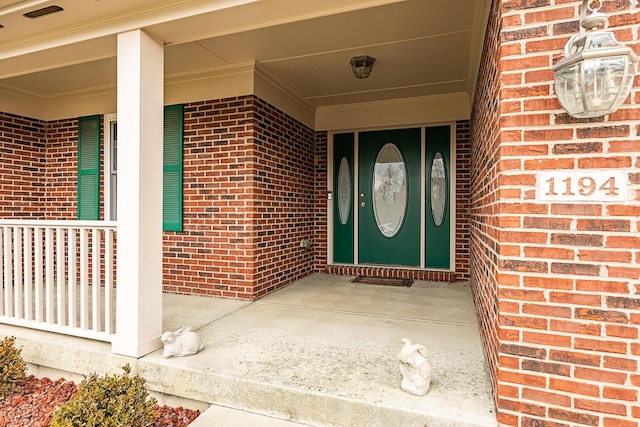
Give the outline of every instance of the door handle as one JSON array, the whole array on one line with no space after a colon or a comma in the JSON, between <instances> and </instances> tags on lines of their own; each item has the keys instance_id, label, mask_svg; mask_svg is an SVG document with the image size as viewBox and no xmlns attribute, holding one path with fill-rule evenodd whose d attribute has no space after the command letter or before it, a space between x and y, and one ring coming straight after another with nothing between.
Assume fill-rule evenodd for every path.
<instances>
[{"instance_id":1,"label":"door handle","mask_svg":"<svg viewBox=\"0 0 640 427\"><path fill-rule=\"evenodd\" d=\"M364 198L365 196L364 192L363 194L362 192L360 195L361 198Z\"/></svg>"}]
</instances>

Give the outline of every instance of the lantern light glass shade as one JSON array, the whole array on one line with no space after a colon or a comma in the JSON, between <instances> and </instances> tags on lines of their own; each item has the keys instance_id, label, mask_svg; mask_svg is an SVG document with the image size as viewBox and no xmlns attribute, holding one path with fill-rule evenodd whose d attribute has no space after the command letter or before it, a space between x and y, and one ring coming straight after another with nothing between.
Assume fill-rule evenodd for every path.
<instances>
[{"instance_id":1,"label":"lantern light glass shade","mask_svg":"<svg viewBox=\"0 0 640 427\"><path fill-rule=\"evenodd\" d=\"M368 78L371 72L374 63L376 59L366 55L351 58L350 63L354 76L359 79Z\"/></svg>"},{"instance_id":2,"label":"lantern light glass shade","mask_svg":"<svg viewBox=\"0 0 640 427\"><path fill-rule=\"evenodd\" d=\"M637 57L631 48L619 44L612 32L601 30L594 30L580 35L573 36L565 47L565 58L552 67L555 74L555 90L561 105L571 116L578 118L587 118L598 117L613 113L622 105L628 96L634 79Z\"/></svg>"}]
</instances>

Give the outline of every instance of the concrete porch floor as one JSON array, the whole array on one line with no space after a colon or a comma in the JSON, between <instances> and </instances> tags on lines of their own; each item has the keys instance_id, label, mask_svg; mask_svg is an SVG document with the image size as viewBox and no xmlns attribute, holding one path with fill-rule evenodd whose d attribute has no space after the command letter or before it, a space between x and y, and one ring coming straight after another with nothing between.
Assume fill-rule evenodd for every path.
<instances>
[{"instance_id":1,"label":"concrete porch floor","mask_svg":"<svg viewBox=\"0 0 640 427\"><path fill-rule=\"evenodd\" d=\"M201 409L213 404L191 425L196 426L275 426L297 424L329 426L496 426L497 422L470 290L467 285L415 281L411 288L354 284L346 277L317 274L305 278L255 302L165 294L163 330L174 330L188 324L202 336L205 349L192 357L163 359L160 350L137 360L111 354L108 344L0 325L0 335L15 335L35 375L52 376L52 372L60 371L75 380L74 374L117 372L126 362L145 378L150 389L161 394L188 399ZM400 375L397 358L403 336L428 347L433 365L432 389L423 397L412 396L400 390Z\"/></svg>"}]
</instances>

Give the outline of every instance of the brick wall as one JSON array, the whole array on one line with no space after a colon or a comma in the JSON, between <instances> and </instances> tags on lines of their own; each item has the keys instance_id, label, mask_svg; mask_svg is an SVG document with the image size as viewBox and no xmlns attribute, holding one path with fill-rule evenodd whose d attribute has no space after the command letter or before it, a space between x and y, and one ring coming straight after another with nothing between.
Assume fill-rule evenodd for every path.
<instances>
[{"instance_id":1,"label":"brick wall","mask_svg":"<svg viewBox=\"0 0 640 427\"><path fill-rule=\"evenodd\" d=\"M44 185L45 167L45 122L0 112L0 216L4 218L13 218L20 219L45 217L43 198L45 193Z\"/></svg>"},{"instance_id":2,"label":"brick wall","mask_svg":"<svg viewBox=\"0 0 640 427\"><path fill-rule=\"evenodd\" d=\"M640 163L640 78L636 78L632 95L620 111L603 119L575 120L561 110L553 90L553 75L549 67L562 56L562 49L569 37L577 32L580 1L540 0L532 1L506 0L494 6L474 115L474 162L479 173L471 173L474 190L474 213L472 223L473 283L496 389L500 423L515 426L637 426L640 415L638 396L640 385L639 365L640 285L639 249L640 185L638 170ZM629 201L614 203L546 203L536 199L538 173L545 170L584 170L588 169L623 171L630 186ZM640 51L639 36L640 7L635 0L604 1L603 6L620 41ZM490 303L493 293L498 297L497 317ZM498 150L490 139L498 139ZM499 47L489 48L498 39Z\"/></svg>"},{"instance_id":3,"label":"brick wall","mask_svg":"<svg viewBox=\"0 0 640 427\"><path fill-rule=\"evenodd\" d=\"M254 288L254 296L260 297L311 273L314 261L313 250L301 248L302 239L314 240L314 189L314 153L315 136L314 131L300 123L261 100L254 97L254 155L253 176L254 182L253 203L255 246L254 259L257 271Z\"/></svg>"},{"instance_id":4,"label":"brick wall","mask_svg":"<svg viewBox=\"0 0 640 427\"><path fill-rule=\"evenodd\" d=\"M470 208L471 204L470 189L471 147L471 127L469 121L458 121L456 125L456 204L455 259L455 280L458 282L465 282L470 280Z\"/></svg>"},{"instance_id":5,"label":"brick wall","mask_svg":"<svg viewBox=\"0 0 640 427\"><path fill-rule=\"evenodd\" d=\"M184 231L164 233L164 284L167 291L249 299L259 297L310 273L313 267L313 252L300 247L300 240L313 238L313 207L314 187L313 164L314 136L313 131L257 98L249 96L222 100L193 103L185 106L184 211Z\"/></svg>"},{"instance_id":6,"label":"brick wall","mask_svg":"<svg viewBox=\"0 0 640 427\"><path fill-rule=\"evenodd\" d=\"M313 271L314 252L300 247L301 239L314 240L314 132L310 129L257 98L250 96L185 105L184 209L184 232L164 232L164 288L168 291L249 299L260 297ZM77 215L77 118L44 122L1 113L0 118L0 141L3 145L0 160L0 172L3 180L0 213L4 217L37 217L45 219L75 219ZM104 213L104 176L101 172L101 218Z\"/></svg>"},{"instance_id":7,"label":"brick wall","mask_svg":"<svg viewBox=\"0 0 640 427\"><path fill-rule=\"evenodd\" d=\"M164 286L166 291L243 298L256 298L313 271L327 271L327 219L326 204L327 132L315 133L257 98L245 97L196 103L185 106L184 232L164 234ZM48 219L75 219L77 214L77 118L40 123L42 134L41 162L45 165L36 185L24 185L32 196L34 188L44 187L35 200L43 206L28 207ZM467 280L469 271L468 236L469 122L459 122L457 126L457 190L456 272L414 271L379 268L374 271L359 266L329 271L339 274L368 274L444 281ZM300 250L301 239L312 240L312 250ZM104 174L101 174L101 201L104 202ZM31 125L31 119L17 118L23 122ZM12 143L18 137L11 135ZM101 203L101 218L104 213Z\"/></svg>"},{"instance_id":8,"label":"brick wall","mask_svg":"<svg viewBox=\"0 0 640 427\"><path fill-rule=\"evenodd\" d=\"M328 168L328 134L326 131L316 132L315 155L315 201L314 214L315 218L314 231L314 272L327 273L328 248L328 213L327 190Z\"/></svg>"},{"instance_id":9,"label":"brick wall","mask_svg":"<svg viewBox=\"0 0 640 427\"><path fill-rule=\"evenodd\" d=\"M493 384L494 392L498 395L503 395L503 390L497 385L498 367L499 332L498 323L498 286L502 280L497 269L497 259L502 248L499 243L499 230L497 205L499 184L498 177L500 166L498 157L499 127L499 103L500 85L497 64L497 56L499 51L498 38L500 27L500 0L493 0L485 38L481 65L478 77L471 121L471 141L470 196L471 204L470 227L470 279L481 333L483 338L485 354Z\"/></svg>"},{"instance_id":10,"label":"brick wall","mask_svg":"<svg viewBox=\"0 0 640 427\"><path fill-rule=\"evenodd\" d=\"M73 220L77 219L77 178L78 156L78 119L72 119L51 121L46 123L46 188L45 207L48 219L54 220L59 219ZM103 181L104 177L101 172L101 190L104 189Z\"/></svg>"},{"instance_id":11,"label":"brick wall","mask_svg":"<svg viewBox=\"0 0 640 427\"><path fill-rule=\"evenodd\" d=\"M46 122L46 142L45 155L46 161L44 206L47 220L77 220L77 194L78 142L78 118L71 118ZM100 148L100 218L104 219L104 192L105 186L104 165L104 121L101 125Z\"/></svg>"}]
</instances>

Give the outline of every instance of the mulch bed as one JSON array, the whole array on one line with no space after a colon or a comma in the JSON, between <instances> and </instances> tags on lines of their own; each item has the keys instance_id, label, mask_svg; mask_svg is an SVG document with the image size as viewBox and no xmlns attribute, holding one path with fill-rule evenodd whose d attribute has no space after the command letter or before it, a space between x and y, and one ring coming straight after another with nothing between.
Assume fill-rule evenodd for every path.
<instances>
[{"instance_id":1,"label":"mulch bed","mask_svg":"<svg viewBox=\"0 0 640 427\"><path fill-rule=\"evenodd\" d=\"M0 427L45 427L49 425L55 407L71 399L77 392L77 386L72 382L68 382L63 379L52 381L47 378L37 378L30 376L20 382L21 387L19 391L0 402ZM157 406L153 408L159 411L160 415L156 420L154 427L184 427L190 424L201 412L182 408L174 408L166 406Z\"/></svg>"}]
</instances>

